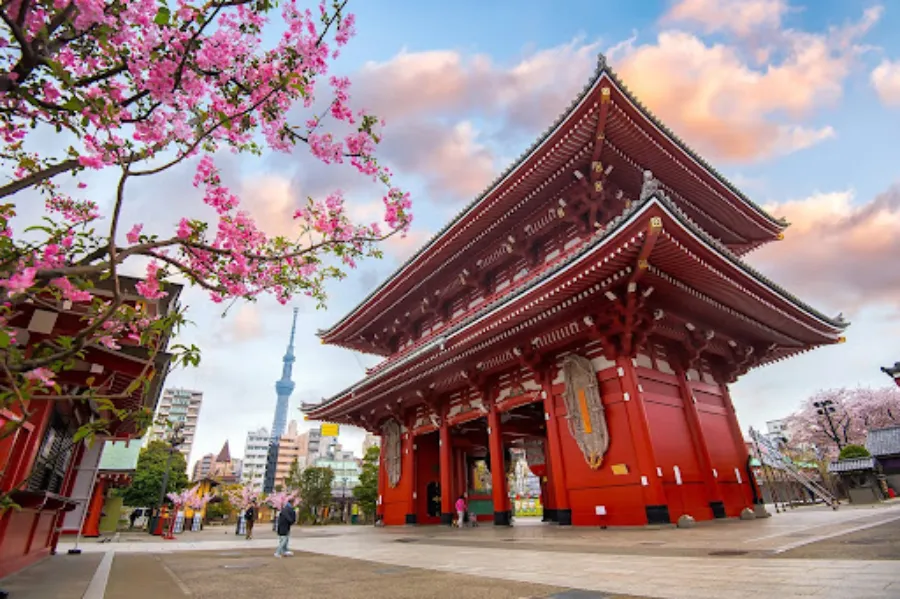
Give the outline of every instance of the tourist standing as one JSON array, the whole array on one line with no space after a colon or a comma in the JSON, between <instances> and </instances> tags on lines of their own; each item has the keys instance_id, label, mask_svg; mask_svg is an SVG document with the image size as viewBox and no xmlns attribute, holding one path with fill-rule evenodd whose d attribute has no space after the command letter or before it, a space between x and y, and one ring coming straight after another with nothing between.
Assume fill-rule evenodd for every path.
<instances>
[{"instance_id":1,"label":"tourist standing","mask_svg":"<svg viewBox=\"0 0 900 599\"><path fill-rule=\"evenodd\" d=\"M275 553L275 557L291 556L294 553L288 550L288 545L291 527L296 521L296 513L290 501L288 501L279 513L277 520L277 533L279 537L278 545Z\"/></svg>"},{"instance_id":2,"label":"tourist standing","mask_svg":"<svg viewBox=\"0 0 900 599\"><path fill-rule=\"evenodd\" d=\"M458 520L457 524L460 529L464 526L464 520L467 509L465 495L460 495L457 501L455 506L458 516Z\"/></svg>"},{"instance_id":3,"label":"tourist standing","mask_svg":"<svg viewBox=\"0 0 900 599\"><path fill-rule=\"evenodd\" d=\"M251 540L255 521L257 517L257 511L256 502L254 499L245 511L244 516L246 532L246 539Z\"/></svg>"}]
</instances>

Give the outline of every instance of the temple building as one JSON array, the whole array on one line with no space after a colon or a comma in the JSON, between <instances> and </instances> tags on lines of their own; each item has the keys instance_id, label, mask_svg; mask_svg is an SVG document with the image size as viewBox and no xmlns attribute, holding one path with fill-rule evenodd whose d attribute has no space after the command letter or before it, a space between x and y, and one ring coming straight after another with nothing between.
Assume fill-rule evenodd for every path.
<instances>
[{"instance_id":1,"label":"temple building","mask_svg":"<svg viewBox=\"0 0 900 599\"><path fill-rule=\"evenodd\" d=\"M22 407L0 412L0 428L8 427L15 432L0 439L0 492L5 493L19 508L0 510L0 579L54 552L61 533L75 533L85 525L95 526L102 511L105 488L124 482L123 473L109 472L101 474L101 454L106 440L137 440L147 431L136 418L119 419L116 413L89 399L91 391L101 396L111 396L115 409L151 415L156 408L171 358L167 351L168 337L161 339L157 352L125 336L115 340L120 347L114 349L98 344L89 345L69 368L61 370L56 377L62 395L71 399L43 399L36 394ZM27 349L49 339L73 335L84 327L85 306L56 298L50 294L40 302L23 303L10 323L16 330L16 343ZM182 286L166 283L166 297L151 302L139 295L136 286L140 279L119 276L120 296L125 304L146 306L151 315L167 315L176 307ZM110 422L93 440L74 437L80 426L99 418ZM98 280L90 291L94 295L110 299L114 297L112 279ZM149 372L149 384L134 384L145 372ZM19 422L24 412L27 416L23 426L15 427L12 423Z\"/></svg>"},{"instance_id":2,"label":"temple building","mask_svg":"<svg viewBox=\"0 0 900 599\"><path fill-rule=\"evenodd\" d=\"M511 449L524 450L530 470L539 477L545 519L576 525L640 525L675 522L683 514L702 520L737 516L760 501L728 386L748 371L842 339L845 321L823 315L749 266L742 257L761 245L779 240L789 224L767 214L691 150L639 103L601 58L595 74L561 117L504 173L380 287L329 330L320 332L323 342L386 357L365 378L321 404L303 406L310 419L358 425L382 437L378 513L386 525L450 522L456 497L468 492L470 510L483 520L509 525Z\"/></svg>"}]
</instances>

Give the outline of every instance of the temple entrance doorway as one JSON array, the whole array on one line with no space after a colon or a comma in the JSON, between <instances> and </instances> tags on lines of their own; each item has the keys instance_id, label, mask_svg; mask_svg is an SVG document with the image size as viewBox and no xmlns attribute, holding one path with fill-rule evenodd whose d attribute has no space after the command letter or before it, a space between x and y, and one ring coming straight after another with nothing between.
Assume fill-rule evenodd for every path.
<instances>
[{"instance_id":1,"label":"temple entrance doorway","mask_svg":"<svg viewBox=\"0 0 900 599\"><path fill-rule=\"evenodd\" d=\"M416 436L414 441L416 454L415 465L415 497L414 501L415 505L416 522L420 524L438 524L441 519L441 482L439 459L439 436L437 432L433 432Z\"/></svg>"},{"instance_id":2,"label":"temple entrance doorway","mask_svg":"<svg viewBox=\"0 0 900 599\"><path fill-rule=\"evenodd\" d=\"M547 494L548 470L545 464L546 431L543 402L537 401L512 408L501 415L500 421L502 428L504 443L506 477L509 489L510 502L514 518L540 517L543 521L555 521L553 516L552 501Z\"/></svg>"}]
</instances>

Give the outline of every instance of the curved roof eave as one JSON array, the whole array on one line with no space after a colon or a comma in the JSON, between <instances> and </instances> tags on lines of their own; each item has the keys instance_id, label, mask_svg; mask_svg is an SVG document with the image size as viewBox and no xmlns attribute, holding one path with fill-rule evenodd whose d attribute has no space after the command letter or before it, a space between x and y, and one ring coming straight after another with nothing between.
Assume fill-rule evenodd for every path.
<instances>
[{"instance_id":1,"label":"curved roof eave","mask_svg":"<svg viewBox=\"0 0 900 599\"><path fill-rule=\"evenodd\" d=\"M484 305L477 311L396 362L361 380L319 404L310 407L310 411L316 411L327 407L357 390L365 384L373 382L394 371L398 368L440 346L470 324L485 317L489 313L504 307L582 257L624 227L629 225L641 213L655 204L680 223L683 228L725 258L746 275L754 279L785 302L793 306L837 333L847 328L850 323L837 318L829 318L769 279L744 261L691 220L674 202L658 192L645 200L637 202L610 223L605 230L566 259L514 293Z\"/></svg>"}]
</instances>

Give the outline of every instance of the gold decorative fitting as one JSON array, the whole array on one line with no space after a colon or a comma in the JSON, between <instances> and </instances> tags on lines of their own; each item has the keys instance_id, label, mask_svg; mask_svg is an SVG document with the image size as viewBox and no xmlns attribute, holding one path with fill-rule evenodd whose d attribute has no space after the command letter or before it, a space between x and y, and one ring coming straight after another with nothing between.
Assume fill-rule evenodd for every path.
<instances>
[{"instance_id":1,"label":"gold decorative fitting","mask_svg":"<svg viewBox=\"0 0 900 599\"><path fill-rule=\"evenodd\" d=\"M603 166L601 162L600 161L596 161L592 163L592 167L594 171L598 173L602 172L603 168Z\"/></svg>"},{"instance_id":2,"label":"gold decorative fitting","mask_svg":"<svg viewBox=\"0 0 900 599\"><path fill-rule=\"evenodd\" d=\"M601 104L606 104L610 102L611 98L611 90L607 87L602 87L601 90Z\"/></svg>"},{"instance_id":3,"label":"gold decorative fitting","mask_svg":"<svg viewBox=\"0 0 900 599\"><path fill-rule=\"evenodd\" d=\"M602 192L603 188L603 183L600 181L596 181L594 185L594 188L595 192Z\"/></svg>"},{"instance_id":4,"label":"gold decorative fitting","mask_svg":"<svg viewBox=\"0 0 900 599\"><path fill-rule=\"evenodd\" d=\"M661 229L663 225L662 220L660 217L652 217L650 220L650 225L651 229Z\"/></svg>"},{"instance_id":5,"label":"gold decorative fitting","mask_svg":"<svg viewBox=\"0 0 900 599\"><path fill-rule=\"evenodd\" d=\"M605 134L601 132L599 133L598 133L596 138L597 140L602 141L605 139Z\"/></svg>"},{"instance_id":6,"label":"gold decorative fitting","mask_svg":"<svg viewBox=\"0 0 900 599\"><path fill-rule=\"evenodd\" d=\"M639 260L637 265L640 270L645 270L649 267L649 263L646 259L643 259Z\"/></svg>"},{"instance_id":7,"label":"gold decorative fitting","mask_svg":"<svg viewBox=\"0 0 900 599\"><path fill-rule=\"evenodd\" d=\"M565 216L565 212L562 207L559 207L556 212L558 217L558 218L562 218Z\"/></svg>"},{"instance_id":8,"label":"gold decorative fitting","mask_svg":"<svg viewBox=\"0 0 900 599\"><path fill-rule=\"evenodd\" d=\"M837 342L840 343L845 343L846 341L846 337L844 336L840 336Z\"/></svg>"},{"instance_id":9,"label":"gold decorative fitting","mask_svg":"<svg viewBox=\"0 0 900 599\"><path fill-rule=\"evenodd\" d=\"M776 238L778 239L776 240L783 240L784 238L784 234L782 233L778 233Z\"/></svg>"}]
</instances>

